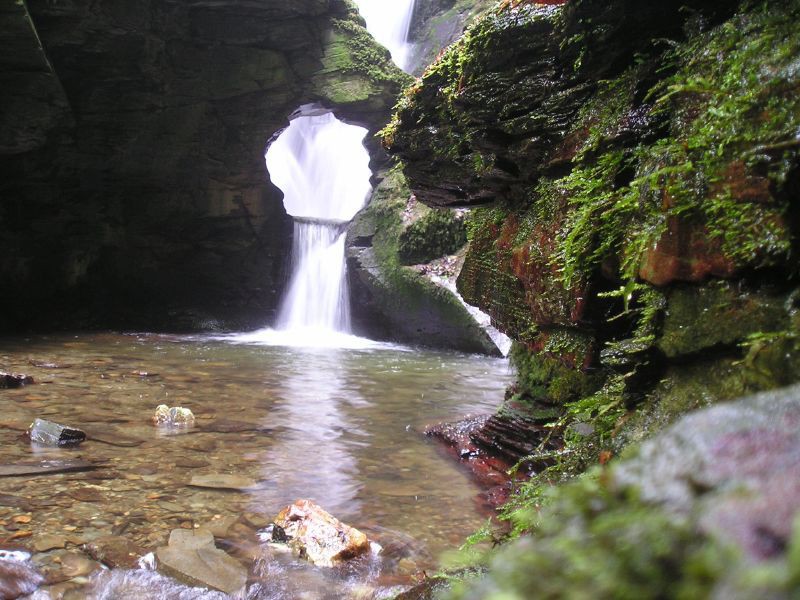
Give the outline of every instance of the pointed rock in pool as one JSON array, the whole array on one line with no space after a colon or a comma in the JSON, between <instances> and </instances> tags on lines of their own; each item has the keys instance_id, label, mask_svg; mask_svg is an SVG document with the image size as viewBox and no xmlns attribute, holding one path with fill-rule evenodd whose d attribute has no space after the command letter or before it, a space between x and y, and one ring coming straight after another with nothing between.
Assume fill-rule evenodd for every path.
<instances>
[{"instance_id":1,"label":"pointed rock in pool","mask_svg":"<svg viewBox=\"0 0 800 600\"><path fill-rule=\"evenodd\" d=\"M235 559L215 547L213 535L205 529L190 530L176 529L171 532L168 546L157 548L158 569L165 574L193 586L204 586L230 594L234 594L245 586L247 579L247 570Z\"/></svg>"},{"instance_id":2,"label":"pointed rock in pool","mask_svg":"<svg viewBox=\"0 0 800 600\"><path fill-rule=\"evenodd\" d=\"M86 439L86 434L81 430L49 421L37 418L31 425L28 431L28 435L32 443L47 446L59 446L61 447L78 445Z\"/></svg>"},{"instance_id":3,"label":"pointed rock in pool","mask_svg":"<svg viewBox=\"0 0 800 600\"><path fill-rule=\"evenodd\" d=\"M319 566L332 566L336 563L362 555L370 550L370 544L365 534L356 529L344 524L311 501L301 499L282 510L274 520L274 525L282 529L289 540L289 545L296 554Z\"/></svg>"},{"instance_id":4,"label":"pointed rock in pool","mask_svg":"<svg viewBox=\"0 0 800 600\"><path fill-rule=\"evenodd\" d=\"M242 476L234 475L213 473L211 474L197 475L193 476L189 484L191 486L215 489L232 490L248 490L257 489L259 485L253 480Z\"/></svg>"}]
</instances>

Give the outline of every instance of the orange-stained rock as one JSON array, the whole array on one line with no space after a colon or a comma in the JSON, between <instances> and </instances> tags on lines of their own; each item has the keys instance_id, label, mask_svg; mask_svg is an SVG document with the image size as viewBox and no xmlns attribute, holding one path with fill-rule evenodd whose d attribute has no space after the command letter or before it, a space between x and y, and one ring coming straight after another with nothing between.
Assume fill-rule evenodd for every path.
<instances>
[{"instance_id":1,"label":"orange-stained rock","mask_svg":"<svg viewBox=\"0 0 800 600\"><path fill-rule=\"evenodd\" d=\"M675 281L700 282L710 276L726 278L734 275L738 269L736 263L723 253L718 242L709 237L705 227L676 217L669 217L666 231L655 245L644 254L638 276L643 280L658 286L663 286Z\"/></svg>"},{"instance_id":2,"label":"orange-stained rock","mask_svg":"<svg viewBox=\"0 0 800 600\"><path fill-rule=\"evenodd\" d=\"M310 500L300 499L282 510L274 520L274 525L281 528L289 539L289 544L295 553L318 566L332 566L337 563L364 554L370 550L370 544L365 534L341 522Z\"/></svg>"}]
</instances>

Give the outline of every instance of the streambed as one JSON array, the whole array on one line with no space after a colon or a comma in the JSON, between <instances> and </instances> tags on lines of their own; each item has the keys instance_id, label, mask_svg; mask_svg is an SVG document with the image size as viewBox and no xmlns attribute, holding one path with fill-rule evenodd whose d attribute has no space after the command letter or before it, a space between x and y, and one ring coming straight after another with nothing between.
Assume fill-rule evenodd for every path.
<instances>
[{"instance_id":1,"label":"streambed","mask_svg":"<svg viewBox=\"0 0 800 600\"><path fill-rule=\"evenodd\" d=\"M2 340L0 369L33 375L37 384L14 390L0 390L0 464L10 465L48 460L84 460L99 468L81 472L0 477L0 549L23 546L35 550L33 560L53 584L44 588L67 597L214 597L218 594L191 591L148 571L76 573L63 567L83 558L82 545L112 534L148 550L164 545L172 528L213 527L218 543L249 568L248 598L346 598L362 593L382 595L436 567L438 554L459 544L486 519L476 502L477 489L464 473L418 432L429 423L495 410L511 377L505 360L377 344L351 349L300 349L205 337L97 334ZM384 554L346 570L331 571L306 565L272 552L256 535L281 508L299 498L311 498L340 519L360 529L386 548ZM35 416L86 429L91 438L75 449L34 449L23 434ZM171 435L153 426L150 418L158 404L190 407L197 419L195 428ZM193 476L214 474L235 475L257 483L247 491L189 486Z\"/></svg>"}]
</instances>

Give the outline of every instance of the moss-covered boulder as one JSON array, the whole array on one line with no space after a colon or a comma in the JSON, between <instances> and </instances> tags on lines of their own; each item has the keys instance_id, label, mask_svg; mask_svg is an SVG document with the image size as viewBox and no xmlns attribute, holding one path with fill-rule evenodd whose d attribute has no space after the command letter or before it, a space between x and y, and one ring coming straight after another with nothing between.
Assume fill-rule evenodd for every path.
<instances>
[{"instance_id":1,"label":"moss-covered boulder","mask_svg":"<svg viewBox=\"0 0 800 600\"><path fill-rule=\"evenodd\" d=\"M760 598L791 599L800 592L800 389L796 386L703 410L680 420L653 439L632 450L616 466L595 469L574 482L540 497L541 513L532 508L515 513L516 524L529 532L495 555L485 576L460 583L448 598L487 600L541 598Z\"/></svg>"},{"instance_id":2,"label":"moss-covered boulder","mask_svg":"<svg viewBox=\"0 0 800 600\"><path fill-rule=\"evenodd\" d=\"M425 275L424 271L405 266L403 257L408 257L412 247L415 258L440 258L451 246L440 244L437 237L427 240L419 238L419 230L430 227L431 209L415 206L401 170L393 169L385 173L368 206L356 218L348 230L348 274L351 286L351 299L354 306L354 325L357 330L375 337L434 347L489 354L499 354L497 346L453 292ZM460 226L451 216L445 215L434 221L436 228L444 221L446 229Z\"/></svg>"}]
</instances>

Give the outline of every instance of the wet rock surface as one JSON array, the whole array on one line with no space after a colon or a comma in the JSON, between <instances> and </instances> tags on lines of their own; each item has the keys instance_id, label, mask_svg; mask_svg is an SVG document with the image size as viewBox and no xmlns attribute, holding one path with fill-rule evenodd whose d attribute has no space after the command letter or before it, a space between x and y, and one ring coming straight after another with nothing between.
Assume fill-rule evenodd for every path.
<instances>
[{"instance_id":1,"label":"wet rock surface","mask_svg":"<svg viewBox=\"0 0 800 600\"><path fill-rule=\"evenodd\" d=\"M300 499L281 511L274 520L273 541L276 537L288 539L287 543L297 555L319 566L331 567L341 562L355 558L370 551L370 543L365 534L360 531L341 522L319 506L308 500Z\"/></svg>"},{"instance_id":2,"label":"wet rock surface","mask_svg":"<svg viewBox=\"0 0 800 600\"><path fill-rule=\"evenodd\" d=\"M190 585L206 586L230 594L237 592L243 588L247 580L247 570L236 560L214 546L214 536L209 531L201 529L189 530L175 529L170 534L168 546L158 548L156 553L160 570Z\"/></svg>"}]
</instances>

